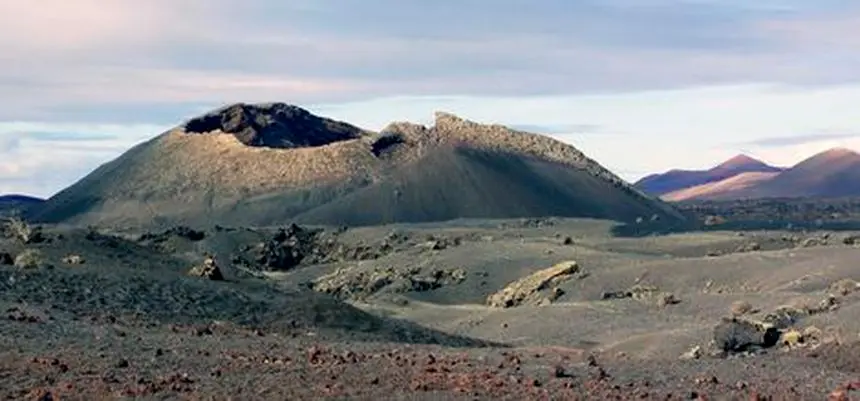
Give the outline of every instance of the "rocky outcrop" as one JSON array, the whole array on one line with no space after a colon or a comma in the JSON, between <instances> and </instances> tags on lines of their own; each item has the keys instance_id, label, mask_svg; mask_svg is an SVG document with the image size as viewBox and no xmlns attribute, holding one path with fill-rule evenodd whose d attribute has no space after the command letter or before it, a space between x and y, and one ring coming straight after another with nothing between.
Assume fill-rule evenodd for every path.
<instances>
[{"instance_id":1,"label":"rocky outcrop","mask_svg":"<svg viewBox=\"0 0 860 401\"><path fill-rule=\"evenodd\" d=\"M218 132L233 134L239 141L248 146L278 148L315 147L361 137L363 132L360 128L339 121L318 117L299 107L282 103L252 105L239 103L234 104L190 120L184 126L185 132L191 134Z\"/></svg>"},{"instance_id":2,"label":"rocky outcrop","mask_svg":"<svg viewBox=\"0 0 860 401\"><path fill-rule=\"evenodd\" d=\"M213 258L210 257L205 259L201 265L195 266L189 270L188 275L207 279L215 281L223 281L224 279L223 273Z\"/></svg>"},{"instance_id":3,"label":"rocky outcrop","mask_svg":"<svg viewBox=\"0 0 860 401\"><path fill-rule=\"evenodd\" d=\"M342 299L356 299L361 300L384 290L393 293L405 293L431 291L449 285L456 285L466 280L466 273L461 269L424 269L419 267L409 268L402 268L388 267L368 271L355 268L351 269L342 269L318 279L312 284L312 288L317 291L329 294Z\"/></svg>"},{"instance_id":4,"label":"rocky outcrop","mask_svg":"<svg viewBox=\"0 0 860 401\"><path fill-rule=\"evenodd\" d=\"M714 341L718 349L729 353L733 353L753 351L772 347L778 344L781 334L777 328L770 324L754 322L736 318L732 318L721 321L714 329Z\"/></svg>"},{"instance_id":5,"label":"rocky outcrop","mask_svg":"<svg viewBox=\"0 0 860 401\"><path fill-rule=\"evenodd\" d=\"M338 240L339 230L328 231L291 224L286 228L280 229L269 239L252 246L244 246L239 253L233 256L233 263L245 266L253 270L268 271L288 271L300 265L309 265L334 262L368 260L375 259L390 252L400 239L395 235L388 235L376 244L346 244Z\"/></svg>"},{"instance_id":6,"label":"rocky outcrop","mask_svg":"<svg viewBox=\"0 0 860 401\"><path fill-rule=\"evenodd\" d=\"M542 305L551 303L565 293L557 286L581 274L581 267L574 261L566 261L536 272L511 283L500 291L489 296L486 303L491 307L504 308L516 307L523 305Z\"/></svg>"}]
</instances>

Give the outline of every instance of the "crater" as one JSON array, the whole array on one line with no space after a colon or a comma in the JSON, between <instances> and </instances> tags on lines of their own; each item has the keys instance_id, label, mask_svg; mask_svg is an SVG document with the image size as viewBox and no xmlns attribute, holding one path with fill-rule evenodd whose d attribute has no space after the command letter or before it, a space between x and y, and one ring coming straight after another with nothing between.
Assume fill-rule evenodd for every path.
<instances>
[{"instance_id":1,"label":"crater","mask_svg":"<svg viewBox=\"0 0 860 401\"><path fill-rule=\"evenodd\" d=\"M317 116L300 107L283 103L259 104L249 104L239 103L230 105L187 121L183 127L186 134L206 134L218 131L234 135L240 142L248 146L291 149L292 148L317 147L361 137L365 133L362 129L343 122Z\"/></svg>"},{"instance_id":2,"label":"crater","mask_svg":"<svg viewBox=\"0 0 860 401\"><path fill-rule=\"evenodd\" d=\"M374 140L371 145L371 151L377 158L394 150L397 145L405 143L405 140L402 135L395 133L385 133Z\"/></svg>"}]
</instances>

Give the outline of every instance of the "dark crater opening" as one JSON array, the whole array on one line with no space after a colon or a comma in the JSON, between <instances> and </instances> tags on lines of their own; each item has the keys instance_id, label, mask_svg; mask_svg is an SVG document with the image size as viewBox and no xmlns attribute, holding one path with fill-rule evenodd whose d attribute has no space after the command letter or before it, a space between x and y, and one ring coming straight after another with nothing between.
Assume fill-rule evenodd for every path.
<instances>
[{"instance_id":1,"label":"dark crater opening","mask_svg":"<svg viewBox=\"0 0 860 401\"><path fill-rule=\"evenodd\" d=\"M228 106L188 121L184 127L187 134L202 134L217 130L234 135L239 141L248 146L279 148L296 148L321 146L336 142L359 138L362 134L362 130L349 124L317 116L299 107L282 103L260 105L238 104Z\"/></svg>"},{"instance_id":2,"label":"dark crater opening","mask_svg":"<svg viewBox=\"0 0 860 401\"><path fill-rule=\"evenodd\" d=\"M400 134L392 133L385 133L372 142L371 146L371 150L374 155L378 157L394 149L397 145L405 143L404 138Z\"/></svg>"}]
</instances>

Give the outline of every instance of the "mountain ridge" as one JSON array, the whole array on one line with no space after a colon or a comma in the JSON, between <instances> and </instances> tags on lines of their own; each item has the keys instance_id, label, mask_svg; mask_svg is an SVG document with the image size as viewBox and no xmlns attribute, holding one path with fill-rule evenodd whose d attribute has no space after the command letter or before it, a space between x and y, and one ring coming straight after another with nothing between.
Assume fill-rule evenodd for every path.
<instances>
[{"instance_id":1,"label":"mountain ridge","mask_svg":"<svg viewBox=\"0 0 860 401\"><path fill-rule=\"evenodd\" d=\"M707 170L691 170L673 169L663 173L651 174L635 182L632 186L652 196L661 196L672 192L729 178L741 173L756 172L775 172L782 171L782 168L769 165L759 160L743 154L739 154Z\"/></svg>"},{"instance_id":2,"label":"mountain ridge","mask_svg":"<svg viewBox=\"0 0 860 401\"><path fill-rule=\"evenodd\" d=\"M662 195L662 199L669 201L702 200L724 200L762 198L827 198L860 196L860 153L846 148L833 148L815 154L780 172L750 174L743 173L717 181L681 189Z\"/></svg>"}]
</instances>

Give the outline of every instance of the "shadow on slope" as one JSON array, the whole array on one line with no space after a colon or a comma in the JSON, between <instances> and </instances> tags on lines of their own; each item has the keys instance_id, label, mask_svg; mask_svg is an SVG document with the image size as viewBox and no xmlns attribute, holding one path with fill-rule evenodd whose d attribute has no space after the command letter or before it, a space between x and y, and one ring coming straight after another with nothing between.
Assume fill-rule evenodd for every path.
<instances>
[{"instance_id":1,"label":"shadow on slope","mask_svg":"<svg viewBox=\"0 0 860 401\"><path fill-rule=\"evenodd\" d=\"M208 324L215 320L276 332L317 331L320 337L341 340L376 341L434 344L449 346L487 346L494 344L446 334L403 321L377 317L329 297L300 289L276 289L270 284L257 282L224 283L184 277L174 277L136 272L107 274L103 272L96 273L79 268L58 268L27 271L0 269L0 300L48 307L84 317L103 314L135 315L145 321L160 324Z\"/></svg>"},{"instance_id":2,"label":"shadow on slope","mask_svg":"<svg viewBox=\"0 0 860 401\"><path fill-rule=\"evenodd\" d=\"M675 221L677 217L667 215L655 200L644 200L632 191L575 168L552 162L506 152L445 147L425 156L421 163L409 165L374 183L297 216L296 221L313 224L344 224L362 226L401 222L419 222L442 221L464 218L580 217L622 220L657 217L663 219Z\"/></svg>"}]
</instances>

